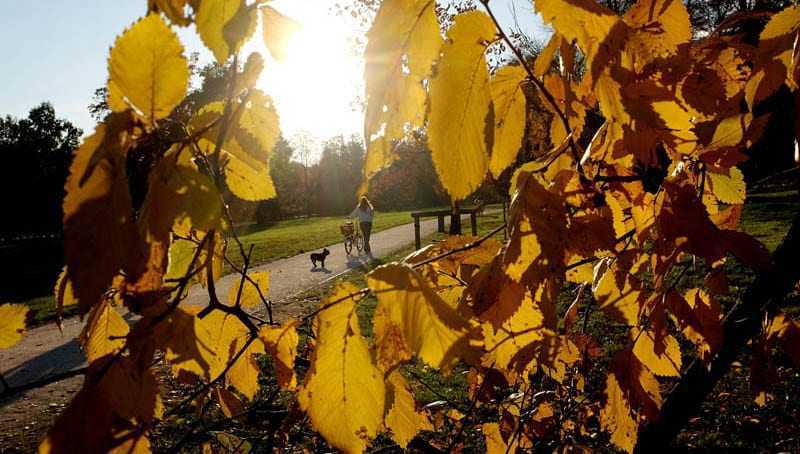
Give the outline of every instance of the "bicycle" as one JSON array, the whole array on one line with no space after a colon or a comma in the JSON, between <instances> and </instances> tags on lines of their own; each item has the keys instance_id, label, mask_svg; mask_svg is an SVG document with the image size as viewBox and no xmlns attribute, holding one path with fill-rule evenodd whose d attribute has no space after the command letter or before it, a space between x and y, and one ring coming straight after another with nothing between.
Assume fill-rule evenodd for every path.
<instances>
[{"instance_id":1,"label":"bicycle","mask_svg":"<svg viewBox=\"0 0 800 454\"><path fill-rule=\"evenodd\" d=\"M344 245L345 251L348 256L350 256L354 245L359 253L360 254L364 246L364 240L360 230L353 221L348 220L340 226L340 231L344 238Z\"/></svg>"}]
</instances>

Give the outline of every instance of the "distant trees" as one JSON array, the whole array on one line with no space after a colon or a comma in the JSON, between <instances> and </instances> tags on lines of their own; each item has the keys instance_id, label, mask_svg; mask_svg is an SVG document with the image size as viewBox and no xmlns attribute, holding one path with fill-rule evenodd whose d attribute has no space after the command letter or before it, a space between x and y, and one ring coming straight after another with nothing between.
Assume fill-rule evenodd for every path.
<instances>
[{"instance_id":1,"label":"distant trees","mask_svg":"<svg viewBox=\"0 0 800 454\"><path fill-rule=\"evenodd\" d=\"M361 139L355 136L349 137L339 136L324 142L319 160L313 161L308 152L299 150L284 138L279 139L270 159L270 172L277 191L277 198L259 204L255 221L266 222L311 214L335 216L349 213L356 203L358 189L362 181L362 170L365 152ZM448 200L438 181L423 134L414 139L398 144L397 150L401 158L396 163L373 178L370 184L368 195L379 210L396 210L448 205ZM244 215L245 210L237 210Z\"/></svg>"},{"instance_id":2,"label":"distant trees","mask_svg":"<svg viewBox=\"0 0 800 454\"><path fill-rule=\"evenodd\" d=\"M0 119L0 192L2 196L3 221L0 225L0 235L7 236L22 233L57 233L61 232L62 212L61 205L64 195L64 184L71 161L71 153L79 144L82 131L67 120L58 118L52 104L44 102L30 110L26 118L16 118L9 116Z\"/></svg>"}]
</instances>

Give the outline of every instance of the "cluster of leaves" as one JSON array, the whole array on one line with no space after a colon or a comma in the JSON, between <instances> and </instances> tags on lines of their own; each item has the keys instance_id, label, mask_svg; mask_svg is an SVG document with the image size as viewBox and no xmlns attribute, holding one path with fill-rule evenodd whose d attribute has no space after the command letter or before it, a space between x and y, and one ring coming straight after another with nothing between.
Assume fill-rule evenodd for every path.
<instances>
[{"instance_id":1,"label":"cluster of leaves","mask_svg":"<svg viewBox=\"0 0 800 454\"><path fill-rule=\"evenodd\" d=\"M89 361L84 386L41 444L41 452L148 451L148 432L166 413L152 368L160 351L176 377L191 376L202 383L190 398L211 396L232 419L258 391L260 371L254 355L272 356L279 387L295 394L297 406L332 447L360 453L383 431L403 448L433 424L429 410L418 407L404 366L414 359L448 375L457 367L468 367L472 403L467 414L447 416L467 424L476 408L490 409L498 422L477 421L491 452L560 445L580 447L601 430L622 450L634 450L639 425L659 417L664 380L682 377L686 352L678 339L685 339L701 361L710 362L724 345L722 311L717 298L727 291L723 263L731 256L759 270L771 266L763 245L735 229L745 200L745 183L737 167L766 124L770 99L784 85L798 96L800 8L792 6L770 18L756 47L721 31L695 40L687 12L680 0L641 0L620 17L592 0L538 0L535 8L556 31L532 65L520 55L488 7L454 15L443 39L435 0L384 0L368 36L365 77L368 103L364 130L369 147L363 173L367 180L395 160L394 144L415 129L426 127L436 174L454 201L466 198L491 174L496 177L515 162L524 136L531 85L553 116L548 135L554 148L513 172L508 242L455 237L369 272L366 289L341 282L311 315L310 366L302 381L295 375L300 321L273 322L266 273L248 273L248 253L238 246L244 261L238 284L221 300L215 285L227 256L227 193L248 201L275 197L267 162L278 135L277 116L269 98L253 86L264 64L260 54L249 55L243 70L230 72L225 100L204 105L186 124L172 125L168 115L185 97L189 69L174 27L192 24L220 64L233 59L261 21L267 46L277 59L293 23L259 0L149 0L150 13L117 38L109 57L108 104L112 111L75 153L64 201L66 267L56 287L59 305L76 304L88 320L81 339ZM599 311L627 340L602 369L602 383L594 385L588 372L599 355L598 342L585 331L589 311ZM141 208L132 205L125 163L129 155L156 150L157 157ZM796 356L800 325L781 314L768 323L761 345L764 358L772 345L783 344ZM24 309L0 305L0 349L19 341ZM709 267L704 288L677 291L684 270L696 258ZM502 39L520 63L489 71L487 49ZM356 309L370 292L378 301L372 320L373 343L363 336ZM593 108L606 119L584 150L578 142ZM204 308L180 305L195 282L206 287L208 299ZM578 299L564 312L557 310L557 297L566 286L578 287ZM166 127L182 130L181 138L164 142L157 132ZM131 326L118 314L120 305L141 317ZM264 305L266 320L252 313Z\"/></svg>"},{"instance_id":2,"label":"cluster of leaves","mask_svg":"<svg viewBox=\"0 0 800 454\"><path fill-rule=\"evenodd\" d=\"M725 341L719 296L728 293L723 265L731 256L759 271L769 268L771 259L762 244L736 229L747 192L739 165L769 122L770 102L784 86L798 99L800 9L791 6L768 19L757 46L726 30L736 27L734 21L700 39L694 36L688 12L681 1L641 0L620 16L593 1L538 0L534 6L555 32L534 62L526 61L497 23L486 0L485 10L457 14L442 41L433 1L384 1L369 37L366 74L368 106L365 132L369 145L365 177L393 161L392 144L413 128L427 127L434 164L444 187L455 200L469 196L489 174L497 176L515 161L525 133L526 86L533 85L553 117L548 134L554 149L515 170L511 189L510 240L474 274L455 268L426 273L430 287L465 290L450 303L465 320L483 328L473 339L466 324L456 355L491 378L494 370L529 399L500 408L500 426L485 426L488 446L530 448L543 437L542 419L559 420L564 442L580 444L597 422L617 447L633 451L640 423L658 419L665 379L681 377L684 367L680 337L694 345L696 355L709 364ZM625 329L629 341L607 364L603 397L596 402L583 386L598 344L575 319L599 308L611 325ZM764 356L778 339L793 352L797 324L780 314L765 328ZM500 39L518 56L516 64L489 71L486 52ZM676 290L686 268L697 259L708 266L704 288ZM558 384L553 399L535 399L530 378L538 373ZM605 121L583 148L578 141L587 126L587 113L598 108ZM578 299L560 318L556 306L558 294L567 285L579 286ZM404 354L422 355L419 333L401 330L400 339L413 345ZM378 365L386 347L376 322ZM763 404L768 397L761 385L756 402ZM396 288L425 287L414 281ZM439 282L448 273L457 283Z\"/></svg>"}]
</instances>

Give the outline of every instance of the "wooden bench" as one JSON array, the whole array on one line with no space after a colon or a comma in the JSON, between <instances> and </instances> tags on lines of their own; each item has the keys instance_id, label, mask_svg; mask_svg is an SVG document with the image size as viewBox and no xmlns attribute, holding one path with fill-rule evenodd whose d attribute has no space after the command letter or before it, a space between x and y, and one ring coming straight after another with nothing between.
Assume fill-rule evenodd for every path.
<instances>
[{"instance_id":1,"label":"wooden bench","mask_svg":"<svg viewBox=\"0 0 800 454\"><path fill-rule=\"evenodd\" d=\"M471 232L473 236L477 236L477 215L481 212L483 207L466 207L458 209L458 218L452 209L411 212L411 215L414 221L415 247L418 251L421 247L420 218L437 217L437 231L441 233L445 233L445 217L451 216L451 225L450 234L461 234L461 228L460 215L464 215L469 214L470 220Z\"/></svg>"}]
</instances>

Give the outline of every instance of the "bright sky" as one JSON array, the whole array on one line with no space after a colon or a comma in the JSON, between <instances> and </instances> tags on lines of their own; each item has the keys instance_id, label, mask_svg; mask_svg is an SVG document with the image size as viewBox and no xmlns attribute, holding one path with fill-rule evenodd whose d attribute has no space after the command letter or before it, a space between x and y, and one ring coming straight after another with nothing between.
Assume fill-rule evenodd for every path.
<instances>
[{"instance_id":1,"label":"bright sky","mask_svg":"<svg viewBox=\"0 0 800 454\"><path fill-rule=\"evenodd\" d=\"M104 85L107 77L106 58L116 36L146 11L146 0L56 0L36 1L0 0L0 50L4 63L0 76L0 115L24 116L35 105L43 101L51 101L60 117L65 117L89 133L95 124L86 110L94 90ZM274 97L284 133L289 138L301 131L306 131L321 141L340 134L361 134L363 118L358 102L363 96L363 62L353 51L352 40L365 31L356 28L353 20L332 13L333 0L275 0L272 5L304 26L290 44L289 60L281 64L268 58L259 30L245 49L245 56L251 51L261 51L268 63L258 86ZM547 30L532 10L529 0L493 0L492 5L502 24L513 25L513 10L519 22L538 36L547 36ZM212 56L202 45L193 29L178 31L187 52L200 51L201 64L210 61Z\"/></svg>"}]
</instances>

